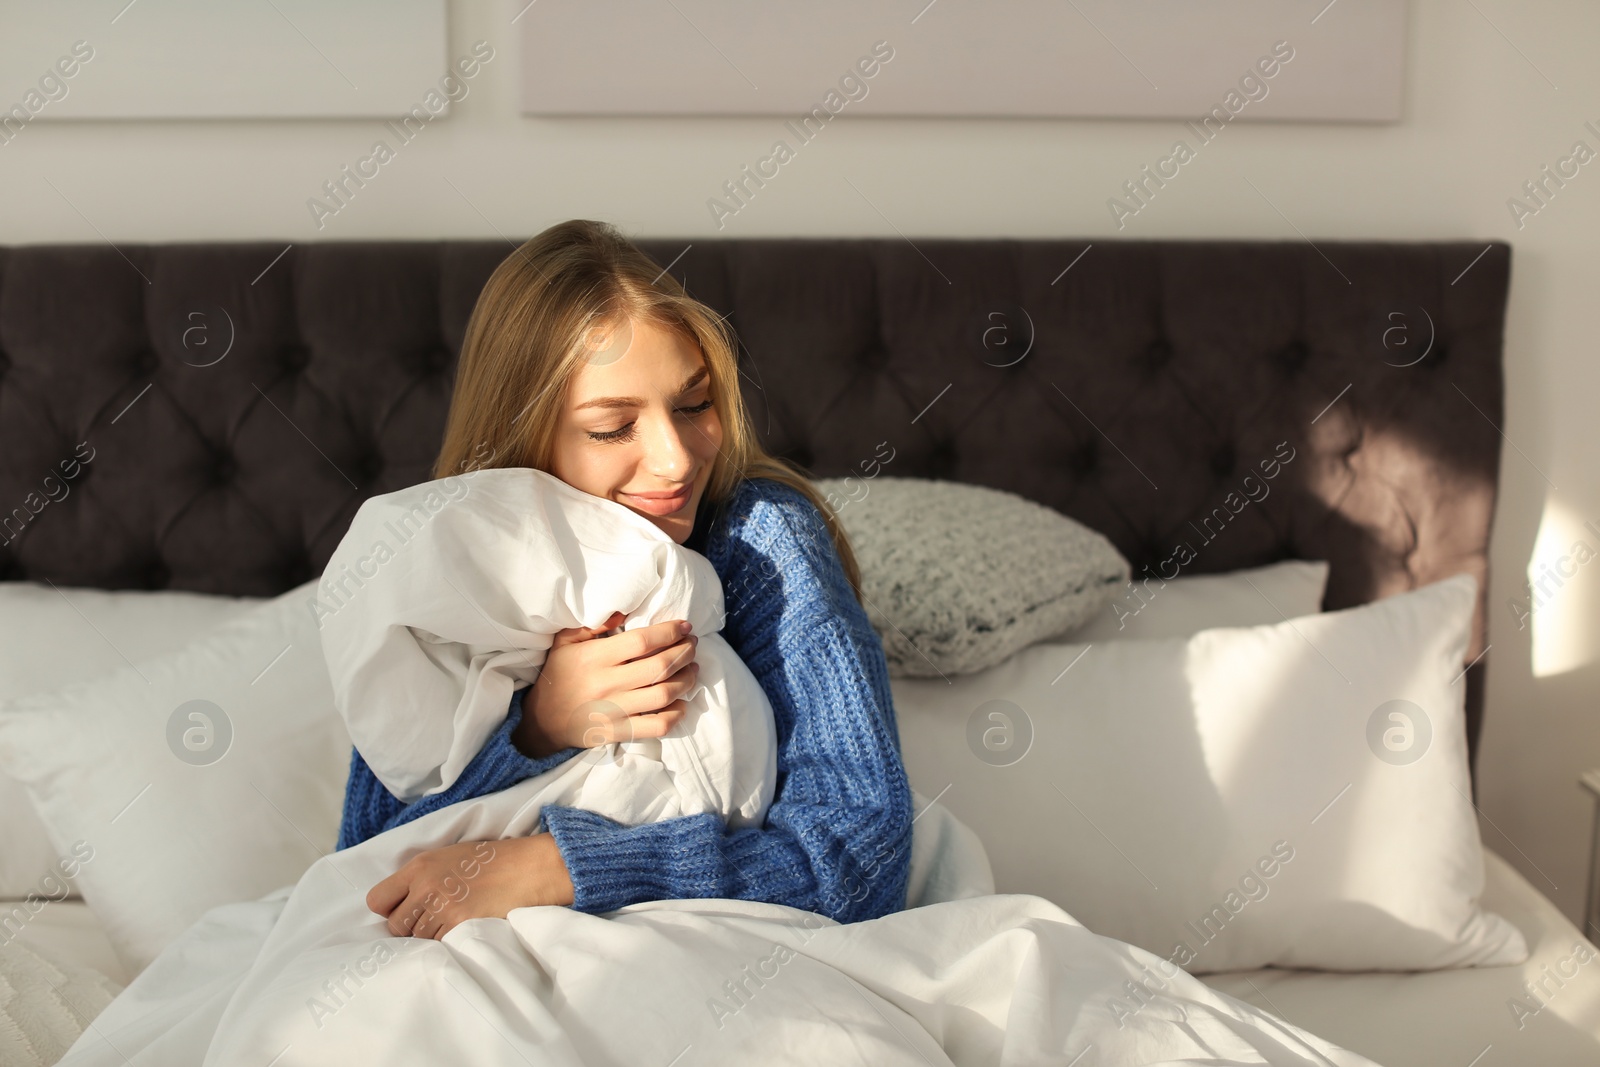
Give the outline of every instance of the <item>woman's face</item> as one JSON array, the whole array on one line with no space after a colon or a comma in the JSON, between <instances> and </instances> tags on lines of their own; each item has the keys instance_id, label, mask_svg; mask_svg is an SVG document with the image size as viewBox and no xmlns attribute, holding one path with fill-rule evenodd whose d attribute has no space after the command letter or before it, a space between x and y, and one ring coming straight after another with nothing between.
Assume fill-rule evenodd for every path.
<instances>
[{"instance_id":1,"label":"woman's face","mask_svg":"<svg viewBox=\"0 0 1600 1067\"><path fill-rule=\"evenodd\" d=\"M614 349L603 345L574 374L557 425L550 473L582 491L619 502L652 522L681 545L692 531L698 506L722 441L722 428L717 410L711 405L709 374L697 345L679 333L650 322L634 320L630 344L625 327L605 340L617 339Z\"/></svg>"}]
</instances>

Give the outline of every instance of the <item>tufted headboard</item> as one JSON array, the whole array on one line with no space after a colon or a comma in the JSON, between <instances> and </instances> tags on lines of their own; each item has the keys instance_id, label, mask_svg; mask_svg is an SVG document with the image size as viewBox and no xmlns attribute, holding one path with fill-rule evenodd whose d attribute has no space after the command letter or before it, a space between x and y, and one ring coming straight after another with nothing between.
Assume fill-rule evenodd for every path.
<instances>
[{"instance_id":1,"label":"tufted headboard","mask_svg":"<svg viewBox=\"0 0 1600 1067\"><path fill-rule=\"evenodd\" d=\"M867 473L962 480L1012 491L1060 510L1107 534L1142 573L1215 572L1295 557L1332 562L1326 608L1350 606L1468 570L1484 585L1500 450L1503 322L1511 253L1507 244L1195 241L698 239L639 243L702 300L730 317L742 340L742 385L765 444L822 477ZM464 326L482 284L512 247L502 241L0 247L0 581L274 595L318 575L363 498L426 479L440 440ZM1483 708L1484 598L1481 594L1467 677L1469 740L1475 750ZM1272 481L1259 478L1261 461L1280 462Z\"/></svg>"}]
</instances>

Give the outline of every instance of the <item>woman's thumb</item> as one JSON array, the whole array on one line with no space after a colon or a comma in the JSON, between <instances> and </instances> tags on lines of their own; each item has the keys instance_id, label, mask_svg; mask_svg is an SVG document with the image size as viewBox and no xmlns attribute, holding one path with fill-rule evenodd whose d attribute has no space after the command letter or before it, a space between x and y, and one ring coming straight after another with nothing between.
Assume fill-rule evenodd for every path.
<instances>
[{"instance_id":1,"label":"woman's thumb","mask_svg":"<svg viewBox=\"0 0 1600 1067\"><path fill-rule=\"evenodd\" d=\"M626 621L626 614L617 610L602 625L595 627L573 627L557 631L551 645L556 646L590 640Z\"/></svg>"},{"instance_id":2,"label":"woman's thumb","mask_svg":"<svg viewBox=\"0 0 1600 1067\"><path fill-rule=\"evenodd\" d=\"M557 646L585 641L593 638L598 631L594 628L579 625L561 629L556 632L552 639L552 646Z\"/></svg>"},{"instance_id":3,"label":"woman's thumb","mask_svg":"<svg viewBox=\"0 0 1600 1067\"><path fill-rule=\"evenodd\" d=\"M617 610L610 615L601 626L589 628L587 631L590 637L595 637L620 625L626 621L626 614Z\"/></svg>"}]
</instances>

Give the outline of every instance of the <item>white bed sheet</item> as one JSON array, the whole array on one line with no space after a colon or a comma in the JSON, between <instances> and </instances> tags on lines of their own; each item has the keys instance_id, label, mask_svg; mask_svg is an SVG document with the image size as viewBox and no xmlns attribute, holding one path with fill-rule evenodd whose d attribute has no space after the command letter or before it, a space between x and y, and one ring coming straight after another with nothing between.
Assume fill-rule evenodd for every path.
<instances>
[{"instance_id":1,"label":"white bed sheet","mask_svg":"<svg viewBox=\"0 0 1600 1067\"><path fill-rule=\"evenodd\" d=\"M75 898L49 902L17 934L15 939L60 962L89 968L125 987L132 978L119 961L99 921L83 900ZM15 901L0 903L0 910L10 910L18 905Z\"/></svg>"},{"instance_id":2,"label":"white bed sheet","mask_svg":"<svg viewBox=\"0 0 1600 1067\"><path fill-rule=\"evenodd\" d=\"M1209 985L1278 1014L1293 1023L1389 1067L1537 1064L1547 1067L1600 1064L1600 954L1557 989L1546 976L1582 939L1577 927L1502 858L1486 848L1486 906L1513 922L1529 940L1531 959L1521 967L1483 968L1412 974L1339 974L1268 969L1204 977ZM91 967L125 985L131 978L119 963L91 911L81 900L51 903L18 937L65 961ZM1543 979L1554 992L1541 1012L1518 1022L1509 1005L1514 997L1535 1008L1522 984Z\"/></svg>"},{"instance_id":3,"label":"white bed sheet","mask_svg":"<svg viewBox=\"0 0 1600 1067\"><path fill-rule=\"evenodd\" d=\"M1203 976L1210 986L1268 1010L1292 1023L1388 1067L1498 1067L1527 1064L1554 1067L1600 1064L1600 952L1591 946L1589 963L1567 962L1565 971L1578 973L1558 986L1557 965L1584 942L1579 929L1504 859L1486 848L1485 908L1502 915L1525 934L1531 958L1521 966L1400 974L1341 974L1273 969ZM1542 1011L1518 1019L1511 1006L1519 1000L1530 1010L1539 1008L1522 983L1542 981L1551 992Z\"/></svg>"}]
</instances>

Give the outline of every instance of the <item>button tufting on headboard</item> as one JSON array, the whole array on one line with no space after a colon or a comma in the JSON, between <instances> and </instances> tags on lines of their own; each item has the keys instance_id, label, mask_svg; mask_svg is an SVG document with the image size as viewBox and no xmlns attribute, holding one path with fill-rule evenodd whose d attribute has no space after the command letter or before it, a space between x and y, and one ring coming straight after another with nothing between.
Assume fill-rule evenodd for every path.
<instances>
[{"instance_id":1,"label":"button tufting on headboard","mask_svg":"<svg viewBox=\"0 0 1600 1067\"><path fill-rule=\"evenodd\" d=\"M1069 467L1073 474L1081 479L1090 475L1095 469L1099 461L1099 450L1096 438L1089 438L1071 451L1068 460Z\"/></svg>"},{"instance_id":2,"label":"button tufting on headboard","mask_svg":"<svg viewBox=\"0 0 1600 1067\"><path fill-rule=\"evenodd\" d=\"M1152 373L1158 372L1172 360L1174 351L1170 341L1164 336L1151 342L1145 352L1145 367Z\"/></svg>"},{"instance_id":3,"label":"button tufting on headboard","mask_svg":"<svg viewBox=\"0 0 1600 1067\"><path fill-rule=\"evenodd\" d=\"M1299 373L1309 359L1310 351L1304 340L1296 339L1281 349L1277 354L1278 362L1285 372L1292 375Z\"/></svg>"},{"instance_id":4,"label":"button tufting on headboard","mask_svg":"<svg viewBox=\"0 0 1600 1067\"><path fill-rule=\"evenodd\" d=\"M956 446L954 440L949 438L942 438L935 442L926 459L927 477L946 480L954 480L954 473L956 469Z\"/></svg>"},{"instance_id":5,"label":"button tufting on headboard","mask_svg":"<svg viewBox=\"0 0 1600 1067\"><path fill-rule=\"evenodd\" d=\"M857 473L885 440L897 451L886 475L961 479L1005 489L1062 510L1104 533L1135 563L1161 563L1186 539L1196 551L1183 573L1218 572L1299 555L1331 561L1327 607L1346 607L1466 570L1484 582L1500 455L1501 344L1511 250L1505 243L1449 243L1126 241L1076 241L772 239L642 240L639 244L702 298L740 331L741 386L758 436L821 478ZM477 293L510 249L505 242L355 242L298 245L286 256L280 243L0 247L0 577L110 588L168 587L253 596L278 593L319 573L364 497L427 478L442 430L459 346ZM1429 355L1407 368L1381 332L1401 321L1420 331L1424 312L1435 333ZM1484 663L1468 672L1470 737L1478 735ZM1484 650L1483 599L1468 658ZM67 495L52 490L81 448Z\"/></svg>"}]
</instances>

